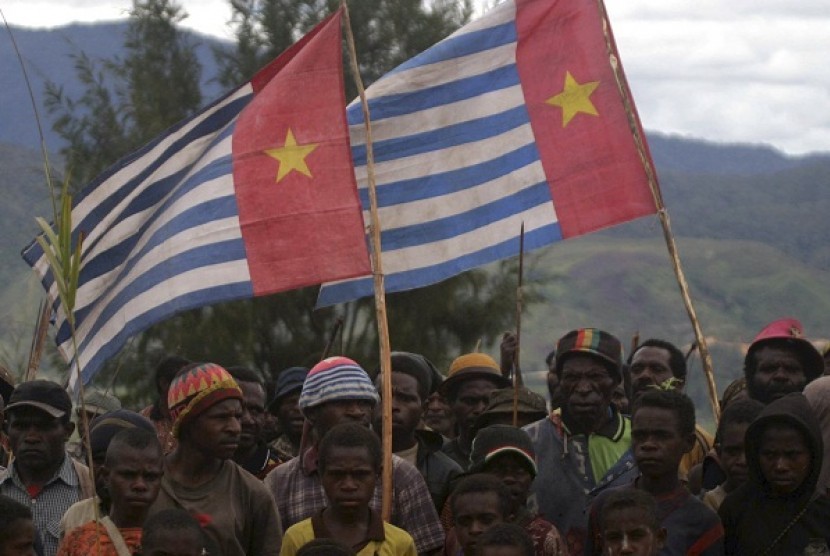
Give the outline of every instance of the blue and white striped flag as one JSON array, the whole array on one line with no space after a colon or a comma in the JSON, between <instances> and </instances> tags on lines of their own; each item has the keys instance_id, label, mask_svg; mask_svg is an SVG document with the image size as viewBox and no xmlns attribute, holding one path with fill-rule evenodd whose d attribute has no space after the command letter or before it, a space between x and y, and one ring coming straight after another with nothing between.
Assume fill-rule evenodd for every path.
<instances>
[{"instance_id":1,"label":"blue and white striped flag","mask_svg":"<svg viewBox=\"0 0 830 556\"><path fill-rule=\"evenodd\" d=\"M385 288L391 292L426 286L487 263L518 254L521 223L525 223L525 249L533 249L656 211L645 176L644 161L636 149L620 92L609 58L614 39L604 34L597 0L507 0L485 15L378 80L367 90L372 126ZM362 110L357 100L348 109L352 147L365 221L369 225L365 137ZM373 294L371 276L323 285L318 301L321 307Z\"/></svg>"}]
</instances>

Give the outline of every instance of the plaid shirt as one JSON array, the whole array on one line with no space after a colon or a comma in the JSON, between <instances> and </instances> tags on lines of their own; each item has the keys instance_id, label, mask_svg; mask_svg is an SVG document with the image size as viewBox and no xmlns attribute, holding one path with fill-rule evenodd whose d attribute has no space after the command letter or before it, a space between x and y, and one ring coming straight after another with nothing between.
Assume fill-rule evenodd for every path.
<instances>
[{"instance_id":1,"label":"plaid shirt","mask_svg":"<svg viewBox=\"0 0 830 556\"><path fill-rule=\"evenodd\" d=\"M70 457L66 456L57 473L44 486L35 498L31 497L17 472L17 466L14 462L8 469L0 473L0 493L13 499L29 507L33 514L35 528L39 533L43 543L45 556L54 556L57 552L59 544L60 528L60 520L67 509L81 498L81 485Z\"/></svg>"},{"instance_id":2,"label":"plaid shirt","mask_svg":"<svg viewBox=\"0 0 830 556\"><path fill-rule=\"evenodd\" d=\"M393 454L393 493L391 523L407 531L414 540L418 553L422 554L443 547L444 533L425 482L418 469ZM316 465L316 448L310 448L303 455L275 468L265 480L265 484L275 499L283 527L285 531L292 525L312 516L328 505ZM381 510L382 486L378 483L370 506L377 512Z\"/></svg>"}]
</instances>

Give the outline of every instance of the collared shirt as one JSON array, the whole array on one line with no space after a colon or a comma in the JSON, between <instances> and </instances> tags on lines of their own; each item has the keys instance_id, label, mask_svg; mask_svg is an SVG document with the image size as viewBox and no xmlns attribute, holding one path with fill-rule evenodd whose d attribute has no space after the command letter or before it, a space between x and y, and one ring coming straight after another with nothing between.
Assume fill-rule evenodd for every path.
<instances>
[{"instance_id":1,"label":"collared shirt","mask_svg":"<svg viewBox=\"0 0 830 556\"><path fill-rule=\"evenodd\" d=\"M418 470L393 454L393 489L392 512L390 523L407 531L412 537L419 553L429 552L443 546L444 532L423 478ZM316 448L310 448L305 453L274 469L264 481L276 501L283 527L287 528L312 516L328 505L317 468ZM381 510L382 487L378 481L370 507L376 511Z\"/></svg>"},{"instance_id":2,"label":"collared shirt","mask_svg":"<svg viewBox=\"0 0 830 556\"><path fill-rule=\"evenodd\" d=\"M46 556L54 556L57 552L59 544L60 528L60 520L67 509L81 498L81 489L80 482L70 457L66 456L57 472L42 488L35 496L31 496L18 473L16 461L5 471L0 474L0 493L13 499L29 507L33 514L33 519L36 530L40 533Z\"/></svg>"}]
</instances>

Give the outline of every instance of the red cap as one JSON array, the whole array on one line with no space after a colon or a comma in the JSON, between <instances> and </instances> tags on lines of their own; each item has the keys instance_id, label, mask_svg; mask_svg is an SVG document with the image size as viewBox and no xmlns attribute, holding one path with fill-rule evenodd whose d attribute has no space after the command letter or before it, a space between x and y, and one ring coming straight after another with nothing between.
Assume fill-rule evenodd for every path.
<instances>
[{"instance_id":1,"label":"red cap","mask_svg":"<svg viewBox=\"0 0 830 556\"><path fill-rule=\"evenodd\" d=\"M795 318L783 318L768 324L755 338L749 348L745 360L745 367L747 367L751 353L766 344L774 342L787 344L799 353L806 365L804 372L809 382L824 373L824 359L812 343L805 338L802 324Z\"/></svg>"}]
</instances>

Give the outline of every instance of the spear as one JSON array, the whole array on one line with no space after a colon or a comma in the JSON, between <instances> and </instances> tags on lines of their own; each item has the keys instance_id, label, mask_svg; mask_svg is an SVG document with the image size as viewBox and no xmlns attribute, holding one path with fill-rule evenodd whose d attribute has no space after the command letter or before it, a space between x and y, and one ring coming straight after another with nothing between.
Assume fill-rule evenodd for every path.
<instances>
[{"instance_id":1,"label":"spear","mask_svg":"<svg viewBox=\"0 0 830 556\"><path fill-rule=\"evenodd\" d=\"M516 349L514 354L513 363L513 426L518 426L518 406L519 388L523 386L523 382L519 364L521 331L521 320L523 300L523 277L525 225L523 221L520 230L520 246L519 255L518 282L516 300Z\"/></svg>"}]
</instances>

